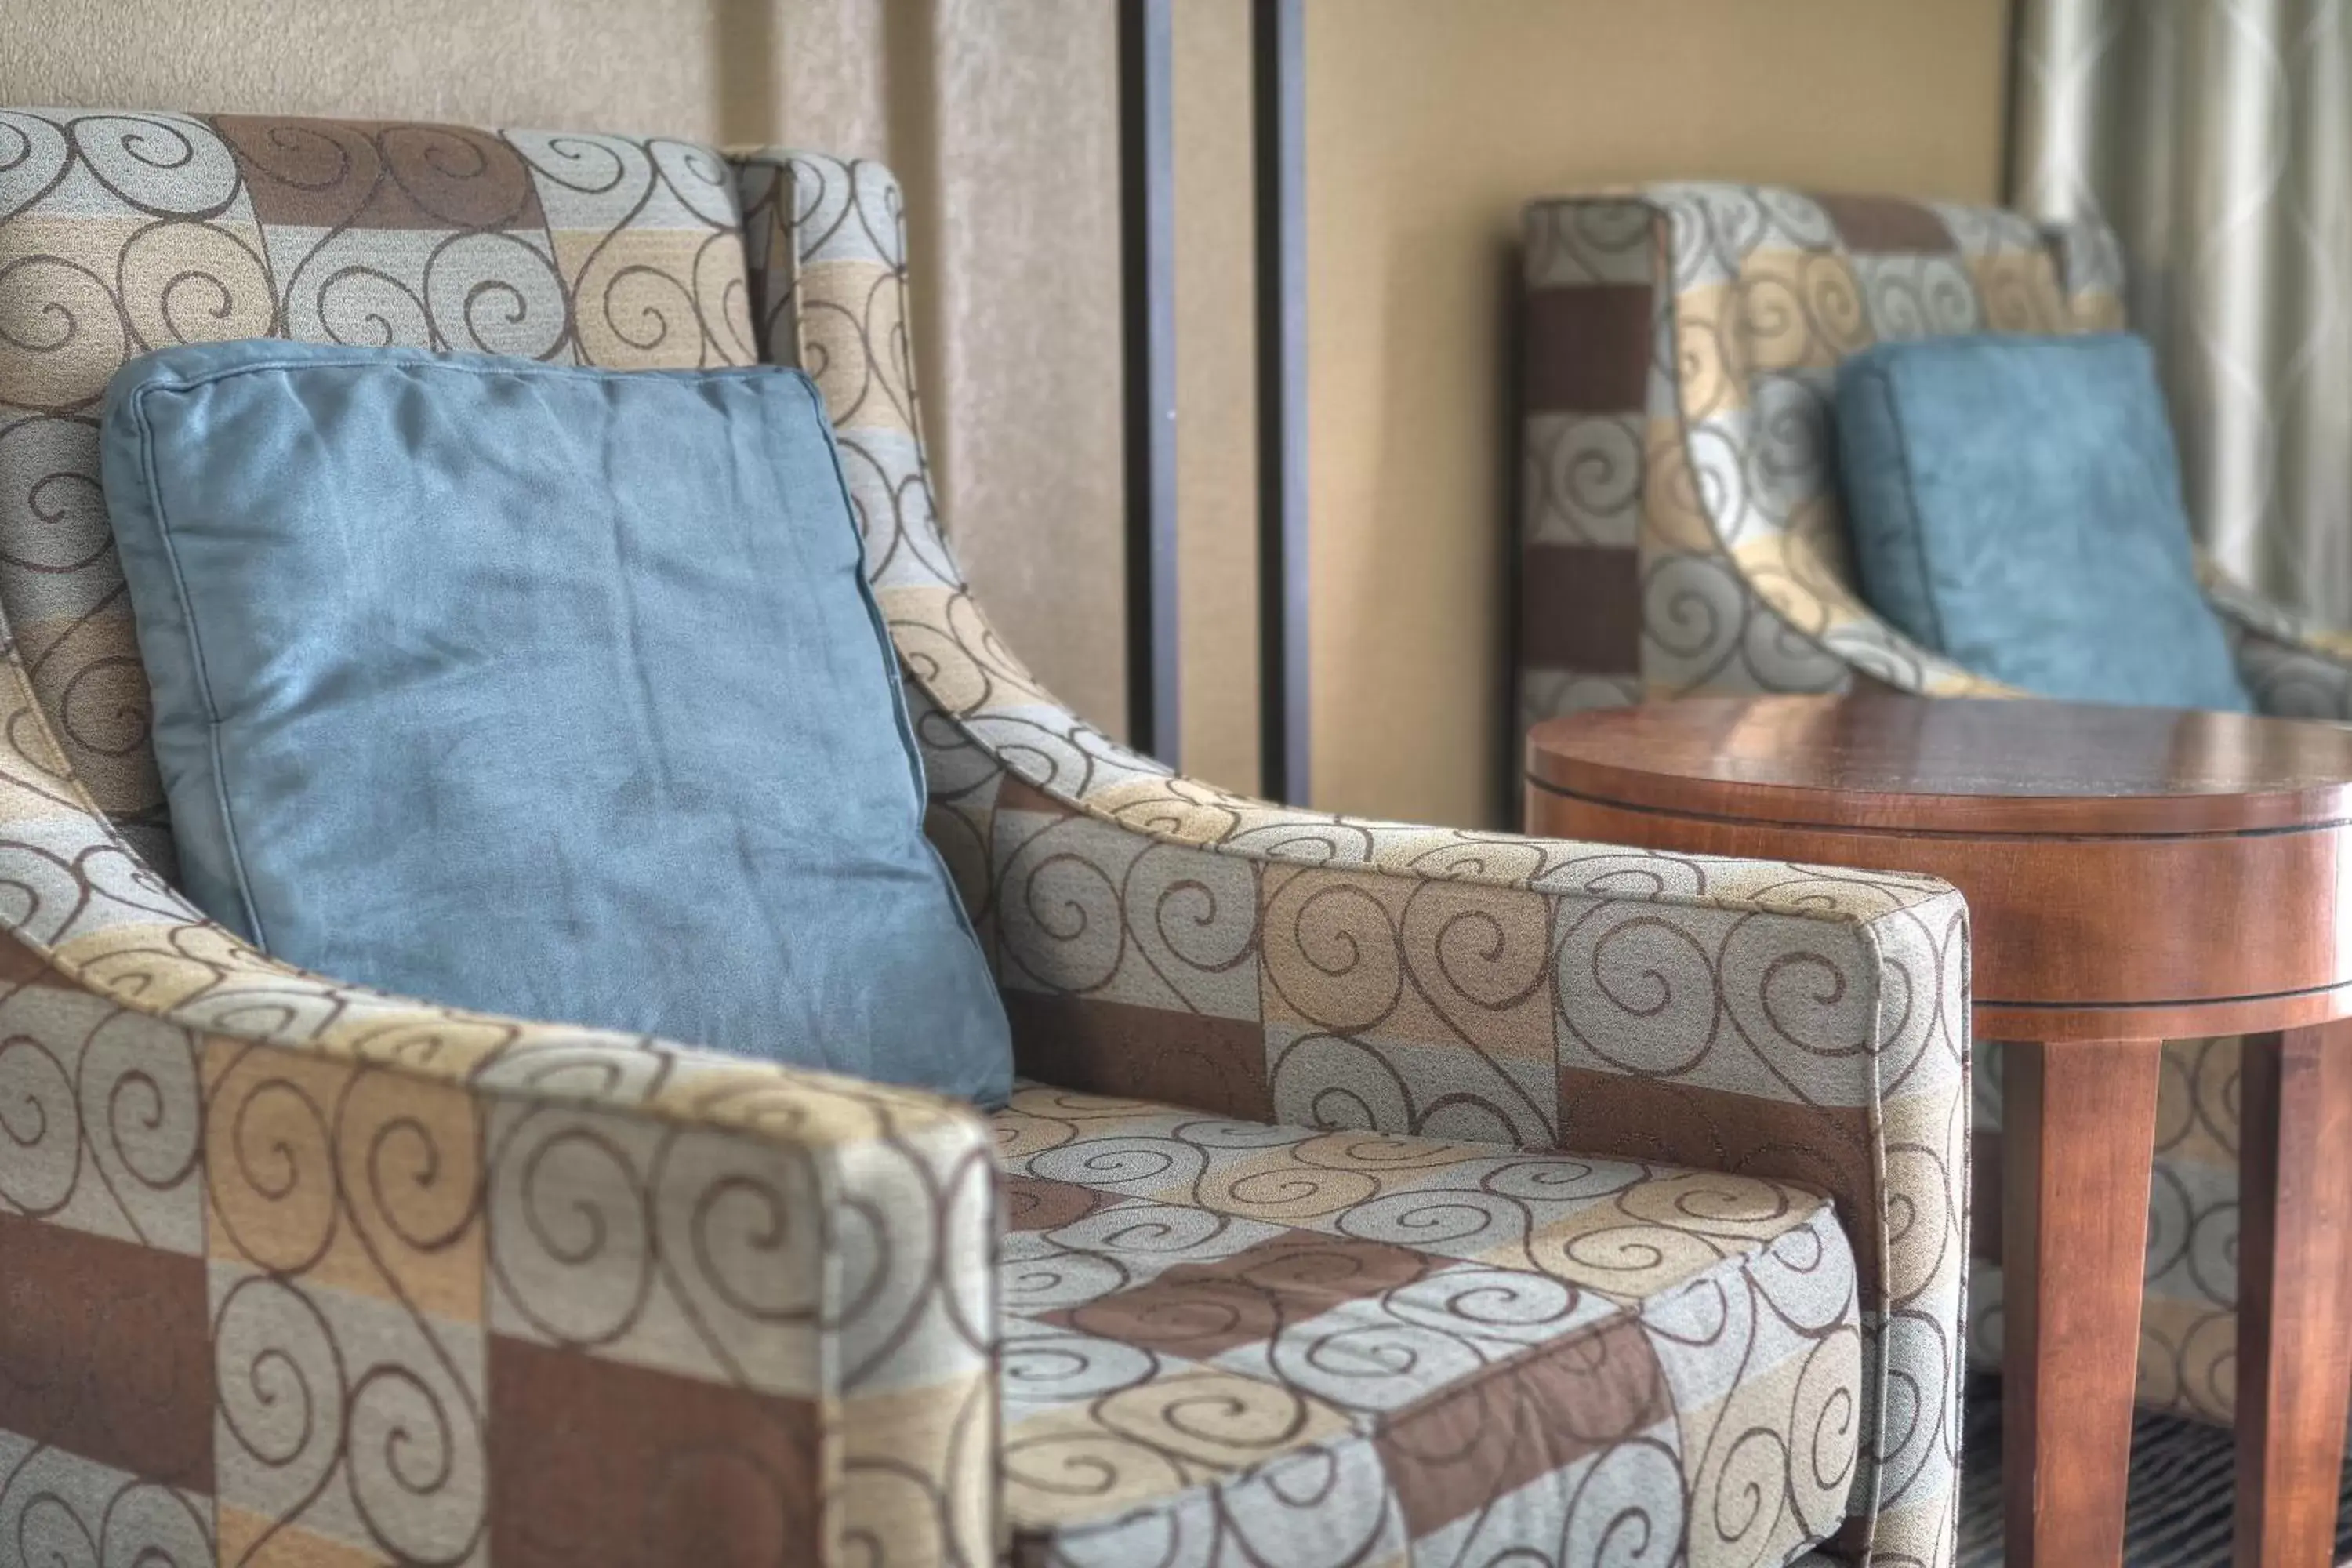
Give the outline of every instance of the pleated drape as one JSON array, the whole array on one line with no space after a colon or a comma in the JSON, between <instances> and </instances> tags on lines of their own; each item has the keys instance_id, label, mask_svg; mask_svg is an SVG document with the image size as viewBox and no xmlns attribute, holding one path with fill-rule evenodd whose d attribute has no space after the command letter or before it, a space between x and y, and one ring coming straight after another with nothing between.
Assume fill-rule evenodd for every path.
<instances>
[{"instance_id":1,"label":"pleated drape","mask_svg":"<svg viewBox=\"0 0 2352 1568\"><path fill-rule=\"evenodd\" d=\"M2192 515L2203 543L2228 571L2288 605L2352 627L2352 0L2020 0L2011 147L2012 203L2042 218L2101 214L2120 235L2129 271L2128 320L2155 344L2167 379Z\"/></svg>"}]
</instances>

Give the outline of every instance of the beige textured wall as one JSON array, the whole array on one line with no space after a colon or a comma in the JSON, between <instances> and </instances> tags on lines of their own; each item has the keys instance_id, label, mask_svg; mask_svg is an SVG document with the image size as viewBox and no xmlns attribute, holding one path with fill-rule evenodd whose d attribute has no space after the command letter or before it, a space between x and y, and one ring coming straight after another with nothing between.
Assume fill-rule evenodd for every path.
<instances>
[{"instance_id":1,"label":"beige textured wall","mask_svg":"<svg viewBox=\"0 0 2352 1568\"><path fill-rule=\"evenodd\" d=\"M906 179L915 236L922 380L947 515L970 574L1009 641L1052 688L1116 733L1124 724L1118 395L1115 64L1111 8L1098 0L0 0L0 102L263 111L656 132L720 142L778 141L890 160Z\"/></svg>"},{"instance_id":2,"label":"beige textured wall","mask_svg":"<svg viewBox=\"0 0 2352 1568\"><path fill-rule=\"evenodd\" d=\"M13 0L0 9L0 94L11 102L439 119L472 122L544 125L567 123L711 137L719 121L710 7L616 0L354 0L343 4L258 0L64 0L58 5Z\"/></svg>"},{"instance_id":3,"label":"beige textured wall","mask_svg":"<svg viewBox=\"0 0 2352 1568\"><path fill-rule=\"evenodd\" d=\"M1181 761L1186 772L1229 788L1255 793L1259 782L1258 720L1254 225L1249 35L1251 0L1179 0L1173 10L1173 100L1177 233L1179 581L1182 685Z\"/></svg>"},{"instance_id":4,"label":"beige textured wall","mask_svg":"<svg viewBox=\"0 0 2352 1568\"><path fill-rule=\"evenodd\" d=\"M1459 826L1498 821L1504 797L1501 688L1509 452L1507 324L1517 212L1530 196L1598 184L1675 176L1745 178L1985 200L1998 194L2007 5L1999 0L1310 0L1308 110L1316 804Z\"/></svg>"},{"instance_id":5,"label":"beige textured wall","mask_svg":"<svg viewBox=\"0 0 2352 1568\"><path fill-rule=\"evenodd\" d=\"M926 389L929 408L946 413L945 440L934 445L949 478L944 500L962 562L999 631L1051 689L1087 718L1120 734L1125 716L1123 512L1115 12L1098 0L888 0L892 13L931 5L936 160L937 203L912 215L925 238L914 259L940 369Z\"/></svg>"}]
</instances>

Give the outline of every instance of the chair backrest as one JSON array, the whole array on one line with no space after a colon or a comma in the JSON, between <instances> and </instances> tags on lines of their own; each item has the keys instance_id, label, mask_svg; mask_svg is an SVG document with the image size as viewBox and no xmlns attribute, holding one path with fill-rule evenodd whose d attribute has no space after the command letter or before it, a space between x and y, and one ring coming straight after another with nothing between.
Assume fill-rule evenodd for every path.
<instances>
[{"instance_id":1,"label":"chair backrest","mask_svg":"<svg viewBox=\"0 0 2352 1568\"><path fill-rule=\"evenodd\" d=\"M1518 706L1522 723L1580 708L1699 691L1842 690L1858 669L1912 691L1964 692L1986 684L1893 633L1862 605L1853 588L1836 489L1830 401L1838 363L1877 341L1973 332L2105 331L2120 325L2120 253L2110 233L2091 224L2048 231L2005 209L1883 197L1814 195L1769 186L1685 184L1533 203L1526 215Z\"/></svg>"},{"instance_id":2,"label":"chair backrest","mask_svg":"<svg viewBox=\"0 0 2352 1568\"><path fill-rule=\"evenodd\" d=\"M845 478L865 533L868 576L884 600L912 591L947 596L962 592L965 583L945 541L925 455L915 382L902 192L893 174L881 163L779 149L730 153L736 166L751 274L751 307L761 359L803 369L817 383L845 458Z\"/></svg>"},{"instance_id":3,"label":"chair backrest","mask_svg":"<svg viewBox=\"0 0 2352 1568\"><path fill-rule=\"evenodd\" d=\"M891 171L877 163L781 149L737 153L762 358L807 371L825 397L853 504L864 528L867 571L896 646L931 787L933 839L979 909L988 872L986 816L1003 774L1071 805L1149 811L1162 828L1184 816L1188 830L1217 837L1248 812L1283 817L1285 809L1229 796L1188 781L1171 796L1167 767L1127 750L1051 696L997 635L971 593L945 534L925 453L914 372L903 197Z\"/></svg>"},{"instance_id":4,"label":"chair backrest","mask_svg":"<svg viewBox=\"0 0 2352 1568\"><path fill-rule=\"evenodd\" d=\"M170 837L149 733L147 687L100 486L98 425L107 379L131 356L175 342L268 336L518 354L558 362L636 368L751 363L756 356L733 171L714 149L672 140L354 121L77 110L0 110L0 613L37 711L8 713L11 728L46 728L42 744L14 736L18 751L53 758L60 790L79 784L155 870L171 875Z\"/></svg>"}]
</instances>

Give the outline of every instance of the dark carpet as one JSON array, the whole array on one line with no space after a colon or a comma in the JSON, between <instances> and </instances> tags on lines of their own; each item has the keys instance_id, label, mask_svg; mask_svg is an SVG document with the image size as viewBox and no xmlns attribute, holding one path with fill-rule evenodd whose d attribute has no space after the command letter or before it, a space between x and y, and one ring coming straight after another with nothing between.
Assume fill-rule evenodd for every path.
<instances>
[{"instance_id":1,"label":"dark carpet","mask_svg":"<svg viewBox=\"0 0 2352 1568\"><path fill-rule=\"evenodd\" d=\"M2228 1430L2146 1412L2136 1419L2125 1552L2126 1568L2227 1568L2231 1563L2235 1455ZM1997 1568L2002 1563L1999 1380L1972 1379L1968 1392L1958 1560L1961 1568ZM2336 1554L2338 1564L2352 1562L2352 1470L2348 1470L2343 1505L2339 1507Z\"/></svg>"}]
</instances>

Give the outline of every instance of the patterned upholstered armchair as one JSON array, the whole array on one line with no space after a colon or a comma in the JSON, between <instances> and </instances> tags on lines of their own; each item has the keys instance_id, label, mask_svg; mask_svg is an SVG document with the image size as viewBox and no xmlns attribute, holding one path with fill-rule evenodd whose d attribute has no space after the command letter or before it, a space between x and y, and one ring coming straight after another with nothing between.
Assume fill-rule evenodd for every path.
<instances>
[{"instance_id":1,"label":"patterned upholstered armchair","mask_svg":"<svg viewBox=\"0 0 2352 1568\"><path fill-rule=\"evenodd\" d=\"M1967 954L1963 907L1938 883L1357 821L1267 805L1169 775L1057 706L990 635L937 526L913 395L898 190L876 165L588 135L55 110L0 115L0 1562L669 1564L1519 1562L1579 1564L1685 1545L1693 1564L1781 1563L1825 1539L1848 1557L1940 1565L1952 1555L1964 1213ZM105 379L127 355L174 339L272 334L397 342L641 366L772 357L805 367L826 395L929 762L932 826L995 963L1029 1084L992 1120L929 1096L572 1027L462 1014L289 970L182 901L145 722L144 688L97 479L93 419Z\"/></svg>"},{"instance_id":2,"label":"patterned upholstered armchair","mask_svg":"<svg viewBox=\"0 0 2352 1568\"><path fill-rule=\"evenodd\" d=\"M1525 406L1518 702L1524 723L1578 708L1706 692L1833 691L1869 682L1926 695L2018 695L1940 658L1874 616L1853 589L1836 489L1829 395L1841 360L1879 340L1984 331L2053 332L2120 326L2120 251L2095 223L2046 231L2002 209L1696 183L1533 204L1527 212ZM2233 1404L2237 1041L2173 1041L2166 1053L2140 1373L2143 1401L2225 1421ZM2260 707L2275 714L2352 721L2352 639L2311 627L2205 565L2206 585ZM1999 1053L1986 1049L1976 1085L1979 1168L1998 1172ZM1970 1295L1976 1350L1997 1359L2000 1277L1988 1259Z\"/></svg>"}]
</instances>

